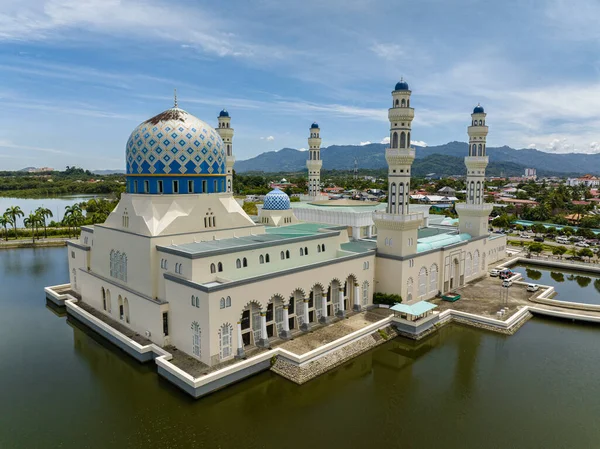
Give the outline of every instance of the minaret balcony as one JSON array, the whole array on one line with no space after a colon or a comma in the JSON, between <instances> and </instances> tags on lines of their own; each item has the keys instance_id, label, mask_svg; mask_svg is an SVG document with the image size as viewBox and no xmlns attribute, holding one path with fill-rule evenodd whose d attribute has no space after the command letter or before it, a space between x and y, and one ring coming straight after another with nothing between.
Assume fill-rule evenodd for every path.
<instances>
[{"instance_id":1,"label":"minaret balcony","mask_svg":"<svg viewBox=\"0 0 600 449\"><path fill-rule=\"evenodd\" d=\"M466 156L464 160L465 164L468 169L477 170L484 170L487 166L489 162L488 156Z\"/></svg>"},{"instance_id":2,"label":"minaret balcony","mask_svg":"<svg viewBox=\"0 0 600 449\"><path fill-rule=\"evenodd\" d=\"M307 164L306 165L309 171L312 170L320 170L322 166L322 160L307 160Z\"/></svg>"},{"instance_id":3,"label":"minaret balcony","mask_svg":"<svg viewBox=\"0 0 600 449\"><path fill-rule=\"evenodd\" d=\"M378 229L399 230L417 229L423 224L424 216L423 212L417 212L405 214L393 214L381 211L375 211L372 216L374 224L376 225Z\"/></svg>"},{"instance_id":4,"label":"minaret balcony","mask_svg":"<svg viewBox=\"0 0 600 449\"><path fill-rule=\"evenodd\" d=\"M483 136L487 136L488 132L488 126L482 126L478 125L474 126L472 125L468 127L468 134L471 135Z\"/></svg>"},{"instance_id":5,"label":"minaret balcony","mask_svg":"<svg viewBox=\"0 0 600 449\"><path fill-rule=\"evenodd\" d=\"M411 165L415 158L415 148L394 149L396 148L386 148L386 152L385 157L388 165Z\"/></svg>"},{"instance_id":6,"label":"minaret balcony","mask_svg":"<svg viewBox=\"0 0 600 449\"><path fill-rule=\"evenodd\" d=\"M312 138L308 138L308 142L310 147L312 148L316 147L320 147L321 143L321 138L314 138L310 137Z\"/></svg>"},{"instance_id":7,"label":"minaret balcony","mask_svg":"<svg viewBox=\"0 0 600 449\"><path fill-rule=\"evenodd\" d=\"M388 119L391 121L401 121L403 120L411 122L414 118L414 109L405 107L397 107L395 108L390 108L388 111Z\"/></svg>"},{"instance_id":8,"label":"minaret balcony","mask_svg":"<svg viewBox=\"0 0 600 449\"><path fill-rule=\"evenodd\" d=\"M234 134L234 129L232 128L216 128L217 133L223 138L232 138Z\"/></svg>"},{"instance_id":9,"label":"minaret balcony","mask_svg":"<svg viewBox=\"0 0 600 449\"><path fill-rule=\"evenodd\" d=\"M235 164L235 160L236 162L235 156L231 155L230 156L226 156L226 166L230 168Z\"/></svg>"}]
</instances>

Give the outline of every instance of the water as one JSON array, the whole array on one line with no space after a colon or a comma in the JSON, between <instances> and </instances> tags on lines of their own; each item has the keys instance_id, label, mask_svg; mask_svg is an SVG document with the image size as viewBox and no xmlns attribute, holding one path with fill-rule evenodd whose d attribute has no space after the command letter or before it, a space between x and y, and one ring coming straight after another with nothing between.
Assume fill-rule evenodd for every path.
<instances>
[{"instance_id":1,"label":"water","mask_svg":"<svg viewBox=\"0 0 600 449\"><path fill-rule=\"evenodd\" d=\"M600 276L589 273L558 269L544 268L536 265L518 264L511 268L523 275L523 281L528 282L553 286L558 294L553 299L564 301L591 304L600 304Z\"/></svg>"},{"instance_id":2,"label":"water","mask_svg":"<svg viewBox=\"0 0 600 449\"><path fill-rule=\"evenodd\" d=\"M0 390L0 449L102 448L328 448L484 448L597 447L600 435L597 417L600 413L600 364L599 327L538 319L531 320L512 337L456 326L448 326L419 344L398 338L301 387L267 372L195 402L156 374L152 365L141 365L92 334L86 332L46 306L42 287L68 281L67 254L64 248L0 250Z\"/></svg>"},{"instance_id":3,"label":"water","mask_svg":"<svg viewBox=\"0 0 600 449\"><path fill-rule=\"evenodd\" d=\"M48 218L48 222L53 221L59 222L64 216L65 207L94 198L103 198L106 196L100 195L75 195L50 198L24 198L0 197L0 214L3 214L6 209L11 206L19 206L24 213L24 217L17 218L17 227L23 227L23 219L36 210L40 206L46 207L52 211L53 217Z\"/></svg>"}]
</instances>

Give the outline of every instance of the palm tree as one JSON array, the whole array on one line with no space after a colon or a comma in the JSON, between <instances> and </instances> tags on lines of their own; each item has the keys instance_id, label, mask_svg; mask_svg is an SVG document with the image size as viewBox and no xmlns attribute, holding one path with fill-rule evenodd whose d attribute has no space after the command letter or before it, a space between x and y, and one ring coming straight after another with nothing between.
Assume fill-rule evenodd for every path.
<instances>
[{"instance_id":1,"label":"palm tree","mask_svg":"<svg viewBox=\"0 0 600 449\"><path fill-rule=\"evenodd\" d=\"M75 205L65 207L65 213L63 221L68 227L69 236L71 236L71 226L76 227L80 226L83 222L84 218L80 204L73 204Z\"/></svg>"},{"instance_id":2,"label":"palm tree","mask_svg":"<svg viewBox=\"0 0 600 449\"><path fill-rule=\"evenodd\" d=\"M36 231L37 226L40 222L41 221L39 216L35 213L30 213L29 216L24 219L24 223L25 227L30 227L32 230L32 242L35 243Z\"/></svg>"},{"instance_id":3,"label":"palm tree","mask_svg":"<svg viewBox=\"0 0 600 449\"><path fill-rule=\"evenodd\" d=\"M12 224L12 219L7 214L3 214L5 215L0 216L0 224L4 229L5 236L5 240L8 241L8 232L7 227Z\"/></svg>"},{"instance_id":4,"label":"palm tree","mask_svg":"<svg viewBox=\"0 0 600 449\"><path fill-rule=\"evenodd\" d=\"M42 206L41 206L36 209L36 213L39 217L44 228L44 238L47 238L47 229L46 218L51 217L53 217L53 214L51 210Z\"/></svg>"},{"instance_id":5,"label":"palm tree","mask_svg":"<svg viewBox=\"0 0 600 449\"><path fill-rule=\"evenodd\" d=\"M24 213L19 206L12 206L8 207L5 213L7 215L12 219L12 223L14 230L15 235L15 239L17 239L17 217L23 217Z\"/></svg>"}]
</instances>

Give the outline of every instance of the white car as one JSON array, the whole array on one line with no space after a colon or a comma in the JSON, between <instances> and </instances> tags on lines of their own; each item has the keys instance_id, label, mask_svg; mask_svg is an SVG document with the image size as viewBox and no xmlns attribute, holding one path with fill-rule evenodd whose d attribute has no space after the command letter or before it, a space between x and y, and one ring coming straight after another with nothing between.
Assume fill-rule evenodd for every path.
<instances>
[{"instance_id":1,"label":"white car","mask_svg":"<svg viewBox=\"0 0 600 449\"><path fill-rule=\"evenodd\" d=\"M494 269L493 268L490 272L490 276L493 277L498 277L500 273L500 270Z\"/></svg>"},{"instance_id":2,"label":"white car","mask_svg":"<svg viewBox=\"0 0 600 449\"><path fill-rule=\"evenodd\" d=\"M527 289L528 292L535 292L539 290L539 285L537 284L528 284Z\"/></svg>"},{"instance_id":3,"label":"white car","mask_svg":"<svg viewBox=\"0 0 600 449\"><path fill-rule=\"evenodd\" d=\"M531 236L527 234L523 233L521 233L520 236L521 238L525 238L526 239L531 238Z\"/></svg>"},{"instance_id":4,"label":"white car","mask_svg":"<svg viewBox=\"0 0 600 449\"><path fill-rule=\"evenodd\" d=\"M507 279L502 282L502 287L507 287L507 288L512 286L512 284L513 284L511 280L510 280Z\"/></svg>"},{"instance_id":5,"label":"white car","mask_svg":"<svg viewBox=\"0 0 600 449\"><path fill-rule=\"evenodd\" d=\"M582 241L580 241L575 243L575 246L586 248L588 248L590 245Z\"/></svg>"}]
</instances>

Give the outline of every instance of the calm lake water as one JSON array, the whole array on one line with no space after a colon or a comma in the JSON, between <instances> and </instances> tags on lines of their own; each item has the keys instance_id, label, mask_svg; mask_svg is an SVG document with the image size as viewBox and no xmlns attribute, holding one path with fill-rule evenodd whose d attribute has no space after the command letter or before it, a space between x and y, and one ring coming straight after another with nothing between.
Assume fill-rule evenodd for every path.
<instances>
[{"instance_id":1,"label":"calm lake water","mask_svg":"<svg viewBox=\"0 0 600 449\"><path fill-rule=\"evenodd\" d=\"M514 266L515 270L523 275L524 281L541 284L554 286L557 294L553 299L564 301L591 304L600 304L600 276L588 273L547 268L543 268L535 265L519 264Z\"/></svg>"},{"instance_id":2,"label":"calm lake water","mask_svg":"<svg viewBox=\"0 0 600 449\"><path fill-rule=\"evenodd\" d=\"M600 429L596 421L600 413L600 362L599 327L533 318L511 338L461 326L448 326L419 344L398 338L305 385L298 386L267 372L200 400L192 400L158 376L151 365L141 365L46 306L43 287L68 281L66 250L62 248L0 250L0 439L0 449L69 448L314 448L575 448L599 447Z\"/></svg>"},{"instance_id":3,"label":"calm lake water","mask_svg":"<svg viewBox=\"0 0 600 449\"><path fill-rule=\"evenodd\" d=\"M103 195L75 195L71 196L67 196L51 198L18 198L0 197L0 214L3 214L6 209L11 206L19 206L27 217L29 213L33 212L40 206L46 207L52 211L54 217L48 218L48 223L53 220L58 222L63 219L65 207L94 198L103 198ZM18 219L17 227L22 227L24 216Z\"/></svg>"}]
</instances>

